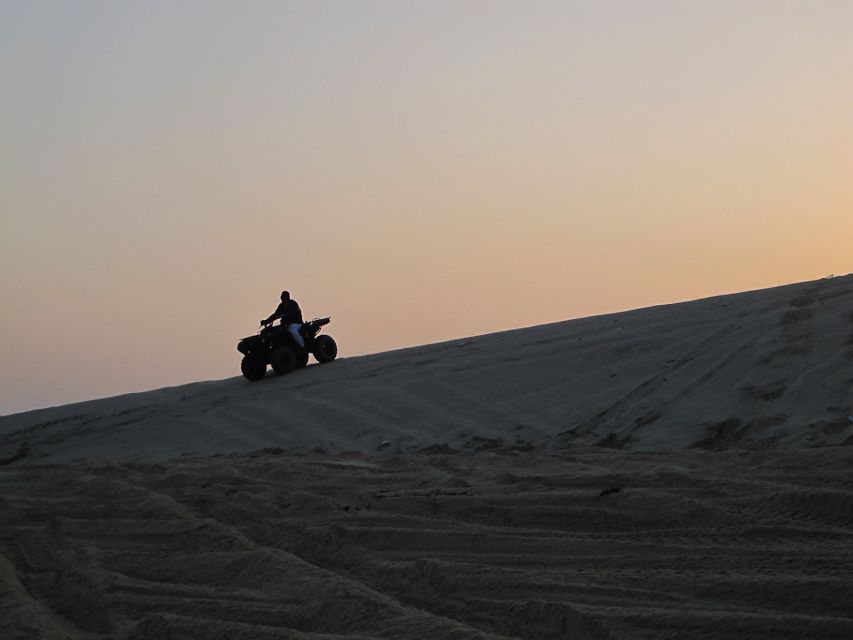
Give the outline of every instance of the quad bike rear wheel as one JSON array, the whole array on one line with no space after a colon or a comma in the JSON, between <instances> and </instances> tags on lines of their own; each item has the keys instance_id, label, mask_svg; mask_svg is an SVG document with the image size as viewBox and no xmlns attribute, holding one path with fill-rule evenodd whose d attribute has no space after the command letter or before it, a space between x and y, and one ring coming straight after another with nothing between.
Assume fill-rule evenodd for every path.
<instances>
[{"instance_id":1,"label":"quad bike rear wheel","mask_svg":"<svg viewBox=\"0 0 853 640\"><path fill-rule=\"evenodd\" d=\"M258 381L264 378L266 374L266 363L261 360L249 356L245 356L241 362L241 370L244 377L250 381Z\"/></svg>"},{"instance_id":2,"label":"quad bike rear wheel","mask_svg":"<svg viewBox=\"0 0 853 640\"><path fill-rule=\"evenodd\" d=\"M313 355L319 363L325 363L333 361L336 357L337 353L337 346L333 338L327 335L322 335L315 338L313 349Z\"/></svg>"},{"instance_id":3,"label":"quad bike rear wheel","mask_svg":"<svg viewBox=\"0 0 853 640\"><path fill-rule=\"evenodd\" d=\"M270 358L270 364L277 375L284 375L296 369L299 363L298 357L295 351L291 348L287 346L278 346L271 351Z\"/></svg>"}]
</instances>

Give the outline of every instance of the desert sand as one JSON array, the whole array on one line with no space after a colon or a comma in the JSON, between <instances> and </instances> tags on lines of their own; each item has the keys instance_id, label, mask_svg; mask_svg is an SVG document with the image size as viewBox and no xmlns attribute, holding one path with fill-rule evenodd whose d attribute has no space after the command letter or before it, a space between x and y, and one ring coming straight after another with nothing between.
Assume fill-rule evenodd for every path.
<instances>
[{"instance_id":1,"label":"desert sand","mask_svg":"<svg viewBox=\"0 0 853 640\"><path fill-rule=\"evenodd\" d=\"M473 449L495 441L550 447L597 445L629 450L657 450L767 445L810 446L845 443L853 437L853 275L783 287L570 321L310 366L291 375L250 383L241 377L194 384L0 417L0 460L16 457L29 463L82 462L87 460L162 461L178 456L245 452L277 446L293 452L372 452L385 442L406 453L436 444ZM235 371L239 371L239 354L235 351Z\"/></svg>"},{"instance_id":2,"label":"desert sand","mask_svg":"<svg viewBox=\"0 0 853 640\"><path fill-rule=\"evenodd\" d=\"M0 417L0 639L10 639L528 638L853 638L853 342L853 277L849 276L529 328L318 365L254 384L237 377Z\"/></svg>"}]
</instances>

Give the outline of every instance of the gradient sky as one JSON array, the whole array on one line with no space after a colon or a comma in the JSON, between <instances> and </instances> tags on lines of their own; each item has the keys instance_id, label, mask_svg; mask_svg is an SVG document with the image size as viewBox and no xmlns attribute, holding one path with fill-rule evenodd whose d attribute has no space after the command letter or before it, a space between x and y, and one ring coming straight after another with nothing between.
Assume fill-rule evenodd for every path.
<instances>
[{"instance_id":1,"label":"gradient sky","mask_svg":"<svg viewBox=\"0 0 853 640\"><path fill-rule=\"evenodd\" d=\"M601 313L853 272L853 1L471 1L140 2L0 0L0 414L102 396L240 374L236 340L253 332L288 287L308 317L333 315L329 331L347 356Z\"/></svg>"}]
</instances>

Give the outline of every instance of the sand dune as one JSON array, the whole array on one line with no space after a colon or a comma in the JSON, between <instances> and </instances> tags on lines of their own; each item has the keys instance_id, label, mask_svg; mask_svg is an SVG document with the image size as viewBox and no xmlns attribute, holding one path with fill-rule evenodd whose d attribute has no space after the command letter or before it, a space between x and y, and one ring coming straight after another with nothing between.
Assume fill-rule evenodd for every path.
<instances>
[{"instance_id":1,"label":"sand dune","mask_svg":"<svg viewBox=\"0 0 853 640\"><path fill-rule=\"evenodd\" d=\"M846 277L543 326L335 362L252 384L238 377L0 417L0 640L89 640L480 639L846 639L853 636L853 446L853 429L853 278Z\"/></svg>"},{"instance_id":2,"label":"sand dune","mask_svg":"<svg viewBox=\"0 0 853 640\"><path fill-rule=\"evenodd\" d=\"M413 451L439 444L458 449L509 446L563 447L597 445L630 450L647 450L785 445L812 446L848 442L853 436L853 276L844 277L577 320L357 358L348 358L252 384L238 377L0 417L0 459L38 462L164 460L177 456L245 452L273 446L292 451L374 451L386 440L397 451Z\"/></svg>"}]
</instances>

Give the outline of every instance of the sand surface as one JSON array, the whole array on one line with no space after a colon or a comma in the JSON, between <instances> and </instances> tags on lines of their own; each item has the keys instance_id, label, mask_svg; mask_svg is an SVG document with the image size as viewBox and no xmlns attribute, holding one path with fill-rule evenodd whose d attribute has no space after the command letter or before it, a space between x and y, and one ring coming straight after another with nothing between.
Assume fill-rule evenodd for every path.
<instances>
[{"instance_id":1,"label":"sand surface","mask_svg":"<svg viewBox=\"0 0 853 640\"><path fill-rule=\"evenodd\" d=\"M376 455L340 454L230 456L157 464L1 468L0 473L2 532L0 563L0 627L4 640L39 638L253 640L288 638L650 638L850 639L853 631L853 447L753 451L644 453L597 449L558 453L503 451L473 453Z\"/></svg>"},{"instance_id":2,"label":"sand surface","mask_svg":"<svg viewBox=\"0 0 853 640\"><path fill-rule=\"evenodd\" d=\"M244 640L326 638L450 639L483 638L853 639L853 278L845 277L573 321L339 361L252 384L238 377L0 417L0 640Z\"/></svg>"},{"instance_id":3,"label":"sand surface","mask_svg":"<svg viewBox=\"0 0 853 640\"><path fill-rule=\"evenodd\" d=\"M241 377L182 386L0 417L0 462L146 461L279 447L291 451L372 452L386 442L396 450L410 452L441 443L460 449L515 443L554 448L597 445L630 450L767 446L812 446L853 442L853 275L783 287L583 319L338 361L251 383Z\"/></svg>"}]
</instances>

